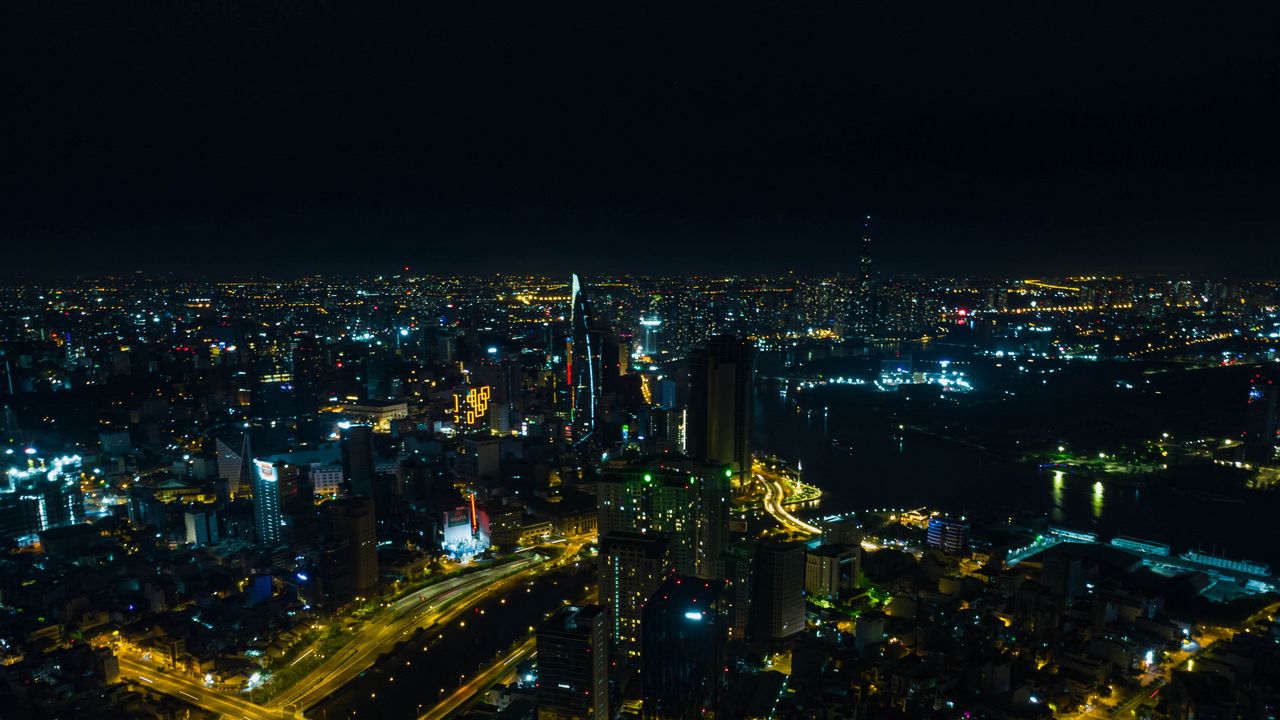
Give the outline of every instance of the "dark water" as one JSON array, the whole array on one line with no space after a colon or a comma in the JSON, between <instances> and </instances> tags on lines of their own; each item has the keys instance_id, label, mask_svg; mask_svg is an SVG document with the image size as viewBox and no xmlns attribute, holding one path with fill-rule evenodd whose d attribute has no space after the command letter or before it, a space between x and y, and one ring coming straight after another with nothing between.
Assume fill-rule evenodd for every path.
<instances>
[{"instance_id":1,"label":"dark water","mask_svg":"<svg viewBox=\"0 0 1280 720\"><path fill-rule=\"evenodd\" d=\"M413 718L459 686L461 674L470 679L477 670L488 665L497 655L528 636L528 628L540 624L546 615L563 605L565 601L580 602L586 586L594 587L596 582L591 563L581 562L579 566L543 575L504 594L473 606L452 622L419 634L346 685L332 697L308 710L307 716L324 720L355 718Z\"/></svg>"},{"instance_id":2,"label":"dark water","mask_svg":"<svg viewBox=\"0 0 1280 720\"><path fill-rule=\"evenodd\" d=\"M1280 493L1226 489L1207 494L1161 488L1136 488L1123 483L1069 475L1008 461L969 446L910 431L900 433L891 415L893 398L888 393L880 406L875 399L827 397L825 406L802 407L775 382L757 385L754 442L759 449L776 454L791 465L801 460L805 479L821 487L826 495L817 507L804 510L807 517L882 507L907 508L926 506L952 512L991 516L1011 512L1033 513L1068 528L1098 532L1104 537L1120 534L1167 542L1178 551L1194 547L1212 548L1228 557L1261 561L1280 567L1280 546L1271 527L1280 514Z\"/></svg>"}]
</instances>

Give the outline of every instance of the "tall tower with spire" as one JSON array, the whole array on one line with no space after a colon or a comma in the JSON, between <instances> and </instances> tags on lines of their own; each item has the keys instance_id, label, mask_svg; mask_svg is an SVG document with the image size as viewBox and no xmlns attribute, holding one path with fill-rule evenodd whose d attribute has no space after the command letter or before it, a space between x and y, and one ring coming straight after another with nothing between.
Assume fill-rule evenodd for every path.
<instances>
[{"instance_id":1,"label":"tall tower with spire","mask_svg":"<svg viewBox=\"0 0 1280 720\"><path fill-rule=\"evenodd\" d=\"M571 303L566 352L566 385L569 390L569 416L572 440L577 445L596 432L602 376L600 339L592 333L593 319L590 304L578 275L572 274L571 279Z\"/></svg>"},{"instance_id":2,"label":"tall tower with spire","mask_svg":"<svg viewBox=\"0 0 1280 720\"><path fill-rule=\"evenodd\" d=\"M871 216L866 214L862 232L857 277L853 290L853 296L851 326L856 333L865 336L871 334L874 318L874 304L872 294L872 238L870 230Z\"/></svg>"}]
</instances>

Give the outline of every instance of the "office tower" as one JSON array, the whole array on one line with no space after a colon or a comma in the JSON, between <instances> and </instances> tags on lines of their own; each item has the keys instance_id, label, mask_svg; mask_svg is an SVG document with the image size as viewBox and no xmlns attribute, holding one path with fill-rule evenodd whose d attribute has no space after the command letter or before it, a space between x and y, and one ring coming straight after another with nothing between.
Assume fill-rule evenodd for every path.
<instances>
[{"instance_id":1,"label":"office tower","mask_svg":"<svg viewBox=\"0 0 1280 720\"><path fill-rule=\"evenodd\" d=\"M871 219L869 215L865 218L862 236L858 269L855 283L851 322L852 331L864 336L871 333L874 319L874 303L872 293L872 240L869 227Z\"/></svg>"},{"instance_id":2,"label":"office tower","mask_svg":"<svg viewBox=\"0 0 1280 720\"><path fill-rule=\"evenodd\" d=\"M644 606L642 625L642 667L643 719L648 720L700 720L717 707L726 673L724 668L726 636L725 622L718 609L720 582L673 575L662 584Z\"/></svg>"},{"instance_id":3,"label":"office tower","mask_svg":"<svg viewBox=\"0 0 1280 720\"><path fill-rule=\"evenodd\" d=\"M639 322L641 329L640 355L649 357L653 357L659 354L659 335L662 322L661 318L641 316Z\"/></svg>"},{"instance_id":4,"label":"office tower","mask_svg":"<svg viewBox=\"0 0 1280 720\"><path fill-rule=\"evenodd\" d=\"M186 542L194 547L201 547L217 543L219 539L217 513L211 510L199 509L192 509L184 512L184 521L186 533Z\"/></svg>"},{"instance_id":5,"label":"office tower","mask_svg":"<svg viewBox=\"0 0 1280 720\"><path fill-rule=\"evenodd\" d=\"M659 586L669 571L668 540L665 535L654 533L613 532L601 536L599 542L599 599L610 608L613 624L611 635L614 651L625 660L639 658L641 650L641 614L644 603Z\"/></svg>"},{"instance_id":6,"label":"office tower","mask_svg":"<svg viewBox=\"0 0 1280 720\"><path fill-rule=\"evenodd\" d=\"M653 404L659 408L665 410L672 410L676 407L677 399L677 385L675 381L669 378L663 378L653 382Z\"/></svg>"},{"instance_id":7,"label":"office tower","mask_svg":"<svg viewBox=\"0 0 1280 720\"><path fill-rule=\"evenodd\" d=\"M864 535L863 531L855 519L851 518L846 518L833 521L821 522L823 533L822 539L824 544L837 545L860 546Z\"/></svg>"},{"instance_id":8,"label":"office tower","mask_svg":"<svg viewBox=\"0 0 1280 720\"><path fill-rule=\"evenodd\" d=\"M333 538L347 545L346 561L354 594L361 593L375 586L378 580L378 571L376 529L373 501L367 498L351 498L334 502L329 505Z\"/></svg>"},{"instance_id":9,"label":"office tower","mask_svg":"<svg viewBox=\"0 0 1280 720\"><path fill-rule=\"evenodd\" d=\"M805 576L804 589L807 596L831 599L836 599L841 592L852 590L857 586L860 573L860 546L823 545L807 553L805 557Z\"/></svg>"},{"instance_id":10,"label":"office tower","mask_svg":"<svg viewBox=\"0 0 1280 720\"><path fill-rule=\"evenodd\" d=\"M670 537L670 556L672 564L678 573L709 579L715 577L715 562L727 543L729 501L729 468L679 457L646 464L641 463L608 469L597 485L598 528L601 535L621 531L641 533L663 533Z\"/></svg>"},{"instance_id":11,"label":"office tower","mask_svg":"<svg viewBox=\"0 0 1280 720\"><path fill-rule=\"evenodd\" d=\"M1251 423L1255 428L1255 432L1249 433L1246 442L1245 454L1248 461L1260 464L1270 464L1274 458L1277 441L1277 432L1280 428L1280 414L1277 410L1279 392L1273 380L1260 373L1251 380L1248 403Z\"/></svg>"},{"instance_id":12,"label":"office tower","mask_svg":"<svg viewBox=\"0 0 1280 720\"><path fill-rule=\"evenodd\" d=\"M970 527L969 522L936 516L929 519L926 537L929 546L951 554L961 554L967 552Z\"/></svg>"},{"instance_id":13,"label":"office tower","mask_svg":"<svg viewBox=\"0 0 1280 720\"><path fill-rule=\"evenodd\" d=\"M728 639L732 641L740 641L745 640L750 624L750 601L753 579L754 547L744 543L733 543L722 553L716 564L716 577L724 583L724 589L722 595L722 613L726 620Z\"/></svg>"},{"instance_id":14,"label":"office tower","mask_svg":"<svg viewBox=\"0 0 1280 720\"><path fill-rule=\"evenodd\" d=\"M600 335L594 331L591 307L578 276L574 274L571 279L571 303L569 319L569 332L566 341L566 386L569 392L569 417L572 441L576 444L583 442L597 430L597 426L602 377Z\"/></svg>"},{"instance_id":15,"label":"office tower","mask_svg":"<svg viewBox=\"0 0 1280 720\"><path fill-rule=\"evenodd\" d=\"M85 520L84 500L78 477L80 457L62 459L70 461L65 470L58 459L50 466L43 461L25 470L11 469L0 478L0 510L0 539L16 540L22 545L34 542L36 534L55 528L79 523Z\"/></svg>"},{"instance_id":16,"label":"office tower","mask_svg":"<svg viewBox=\"0 0 1280 720\"><path fill-rule=\"evenodd\" d=\"M373 441L373 428L365 424L350 424L342 428L341 453L344 469L353 496L373 498L374 494L375 461Z\"/></svg>"},{"instance_id":17,"label":"office tower","mask_svg":"<svg viewBox=\"0 0 1280 720\"><path fill-rule=\"evenodd\" d=\"M241 492L243 484L246 478L252 486L253 468L249 465L251 456L249 436L246 432L239 440L239 452L219 438L215 443L217 470L220 483L225 485L227 498L233 498Z\"/></svg>"},{"instance_id":18,"label":"office tower","mask_svg":"<svg viewBox=\"0 0 1280 720\"><path fill-rule=\"evenodd\" d=\"M871 219L869 214L865 219L864 226L861 238L861 250L859 260L858 277L859 281L865 284L870 282L872 271L872 258L871 254L872 244L872 240L869 227Z\"/></svg>"},{"instance_id":19,"label":"office tower","mask_svg":"<svg viewBox=\"0 0 1280 720\"><path fill-rule=\"evenodd\" d=\"M804 545L800 543L777 543L763 545L756 551L752 592L751 625L753 638L759 640L787 638L801 631L805 625L805 601L804 597L805 567Z\"/></svg>"},{"instance_id":20,"label":"office tower","mask_svg":"<svg viewBox=\"0 0 1280 720\"><path fill-rule=\"evenodd\" d=\"M255 525L258 543L265 546L278 544L281 540L283 520L280 474L275 463L264 460L254 460L255 470L252 479L252 487Z\"/></svg>"},{"instance_id":21,"label":"office tower","mask_svg":"<svg viewBox=\"0 0 1280 720\"><path fill-rule=\"evenodd\" d=\"M686 452L692 457L707 461L728 464L733 471L734 478L740 485L749 481L751 469L751 433L753 386L753 348L746 342L730 336L716 336L709 339L705 347L694 351L690 357L689 385L690 391L686 435Z\"/></svg>"},{"instance_id":22,"label":"office tower","mask_svg":"<svg viewBox=\"0 0 1280 720\"><path fill-rule=\"evenodd\" d=\"M310 335L293 340L290 357L290 364L293 380L293 388L298 414L302 416L314 415L321 406L329 384L328 375L329 367L324 349L317 339Z\"/></svg>"},{"instance_id":23,"label":"office tower","mask_svg":"<svg viewBox=\"0 0 1280 720\"><path fill-rule=\"evenodd\" d=\"M463 443L463 448L465 459L464 465L468 476L473 482L497 482L500 478L500 441L496 438L486 438L482 439L466 439Z\"/></svg>"},{"instance_id":24,"label":"office tower","mask_svg":"<svg viewBox=\"0 0 1280 720\"><path fill-rule=\"evenodd\" d=\"M607 720L611 717L609 697L609 670L610 666L608 609L600 605L564 606L538 628L536 638L538 677L536 694L538 706L537 720Z\"/></svg>"},{"instance_id":25,"label":"office tower","mask_svg":"<svg viewBox=\"0 0 1280 720\"><path fill-rule=\"evenodd\" d=\"M656 453L665 454L680 453L683 445L681 433L682 412L675 410L654 409L649 412L649 426L648 436L652 444L651 446Z\"/></svg>"}]
</instances>

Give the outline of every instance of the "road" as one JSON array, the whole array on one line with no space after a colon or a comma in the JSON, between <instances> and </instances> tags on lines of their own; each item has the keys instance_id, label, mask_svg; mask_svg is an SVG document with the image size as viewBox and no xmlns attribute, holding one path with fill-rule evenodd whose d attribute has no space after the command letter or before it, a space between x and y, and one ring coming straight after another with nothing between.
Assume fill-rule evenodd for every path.
<instances>
[{"instance_id":1,"label":"road","mask_svg":"<svg viewBox=\"0 0 1280 720\"><path fill-rule=\"evenodd\" d=\"M207 687L184 674L162 671L157 666L122 656L118 656L121 676L130 680L136 679L139 685L222 715L229 718L239 718L245 720L279 720L283 716L280 710L266 708L243 699L236 695L221 692Z\"/></svg>"},{"instance_id":2,"label":"road","mask_svg":"<svg viewBox=\"0 0 1280 720\"><path fill-rule=\"evenodd\" d=\"M224 716L246 720L264 720L294 716L294 709L303 709L332 693L375 662L377 657L422 628L447 620L490 593L501 592L542 562L541 556L531 555L513 562L440 582L403 597L355 632L357 636L344 647L265 706L251 702L237 694L210 688L186 673L161 670L158 664L119 653L121 675L151 689Z\"/></svg>"},{"instance_id":3,"label":"road","mask_svg":"<svg viewBox=\"0 0 1280 720\"><path fill-rule=\"evenodd\" d=\"M336 692L346 683L373 665L379 656L393 649L397 643L409 639L420 629L446 622L454 615L489 594L503 591L541 561L539 557L529 557L501 566L445 581L403 598L361 628L357 637L270 703L272 707L304 709Z\"/></svg>"},{"instance_id":4,"label":"road","mask_svg":"<svg viewBox=\"0 0 1280 720\"><path fill-rule=\"evenodd\" d=\"M503 657L462 685L453 693L419 717L419 720L443 720L462 708L480 693L486 691L501 679L503 675L512 672L515 666L534 653L536 649L536 636L530 636Z\"/></svg>"},{"instance_id":5,"label":"road","mask_svg":"<svg viewBox=\"0 0 1280 720\"><path fill-rule=\"evenodd\" d=\"M785 478L766 469L762 463L755 461L753 471L754 477L764 485L765 493L763 504L764 508L783 527L793 532L812 535L821 534L821 529L801 520L786 509L783 503L786 497Z\"/></svg>"}]
</instances>

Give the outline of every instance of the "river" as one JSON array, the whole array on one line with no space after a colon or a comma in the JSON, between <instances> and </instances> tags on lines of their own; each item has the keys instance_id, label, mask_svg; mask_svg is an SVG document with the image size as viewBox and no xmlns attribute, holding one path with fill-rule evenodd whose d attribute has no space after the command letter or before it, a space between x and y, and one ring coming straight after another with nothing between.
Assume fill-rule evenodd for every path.
<instances>
[{"instance_id":1,"label":"river","mask_svg":"<svg viewBox=\"0 0 1280 720\"><path fill-rule=\"evenodd\" d=\"M893 396L887 392L883 403L869 405L865 398L843 402L838 394L825 397L826 406L803 407L779 382L763 381L756 386L753 445L794 465L801 461L805 480L820 487L825 493L817 507L805 508L801 514L807 518L862 509L927 507L990 517L1001 514L1030 513L1069 528L1097 532L1105 537L1120 534L1170 543L1176 551L1199 546L1229 557L1256 560L1280 566L1280 545L1271 529L1280 512L1280 493L1242 490L1205 495L1156 487L1139 489L1126 483L1102 481L1008 461L967 445L908 430L902 433L890 416Z\"/></svg>"}]
</instances>

